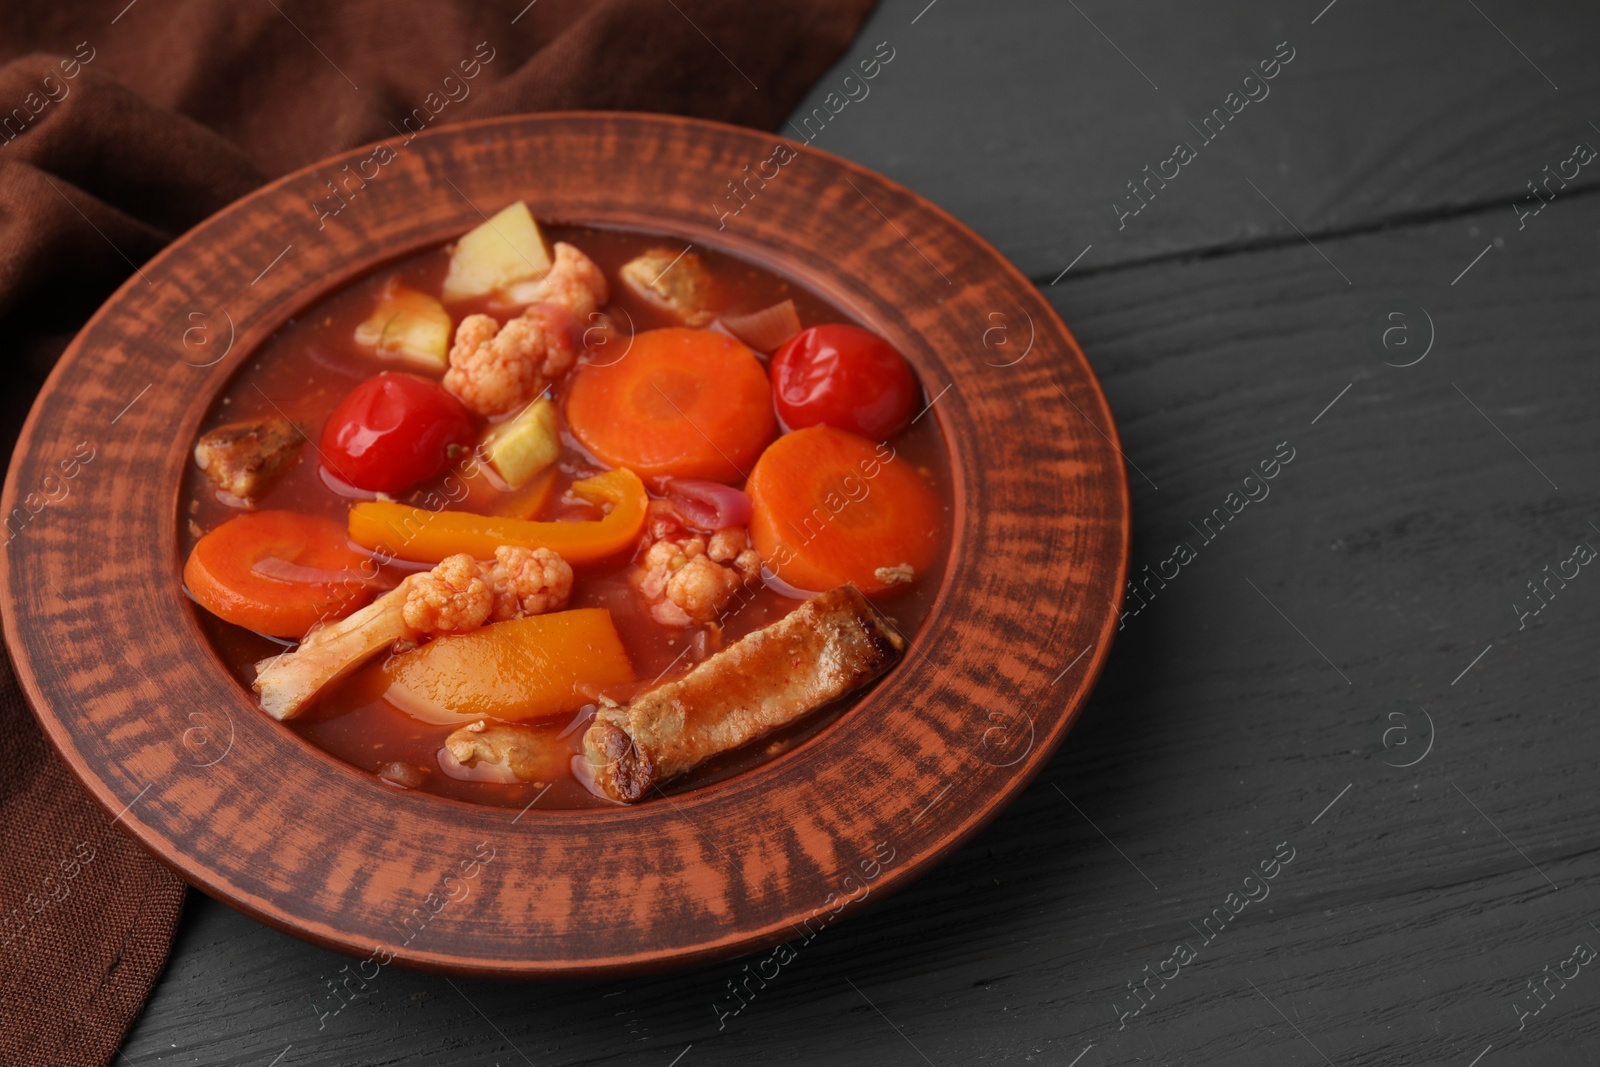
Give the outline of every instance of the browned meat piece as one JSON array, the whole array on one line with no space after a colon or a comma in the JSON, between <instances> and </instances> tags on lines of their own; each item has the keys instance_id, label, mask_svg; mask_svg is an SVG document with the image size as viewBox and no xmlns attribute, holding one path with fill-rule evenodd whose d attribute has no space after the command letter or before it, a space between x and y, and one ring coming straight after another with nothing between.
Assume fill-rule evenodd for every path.
<instances>
[{"instance_id":1,"label":"browned meat piece","mask_svg":"<svg viewBox=\"0 0 1600 1067\"><path fill-rule=\"evenodd\" d=\"M797 720L873 680L895 662L904 650L905 640L853 585L845 585L809 600L781 620L748 635L707 659L684 677L654 689L626 707L602 707L584 737L584 750L598 788L615 800L630 802L641 799L651 788L689 770L713 756L737 748Z\"/></svg>"},{"instance_id":2,"label":"browned meat piece","mask_svg":"<svg viewBox=\"0 0 1600 1067\"><path fill-rule=\"evenodd\" d=\"M552 732L524 725L481 720L451 732L444 745L457 762L467 767L486 763L508 771L508 776L524 782L544 784L565 770L565 746L552 745Z\"/></svg>"},{"instance_id":3,"label":"browned meat piece","mask_svg":"<svg viewBox=\"0 0 1600 1067\"><path fill-rule=\"evenodd\" d=\"M254 501L267 491L294 461L304 440L303 434L288 420L278 416L226 424L210 431L197 440L194 450L195 462L219 488L245 501Z\"/></svg>"},{"instance_id":4,"label":"browned meat piece","mask_svg":"<svg viewBox=\"0 0 1600 1067\"><path fill-rule=\"evenodd\" d=\"M673 313L687 326L703 326L714 317L710 307L713 289L712 277L704 262L698 254L670 248L653 248L623 265L618 274L624 284L644 299Z\"/></svg>"}]
</instances>

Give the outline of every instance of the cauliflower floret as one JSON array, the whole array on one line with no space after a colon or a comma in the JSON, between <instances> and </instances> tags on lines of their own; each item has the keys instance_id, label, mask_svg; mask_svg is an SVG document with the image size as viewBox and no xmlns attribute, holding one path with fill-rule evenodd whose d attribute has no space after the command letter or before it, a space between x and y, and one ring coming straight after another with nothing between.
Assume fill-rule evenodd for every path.
<instances>
[{"instance_id":1,"label":"cauliflower floret","mask_svg":"<svg viewBox=\"0 0 1600 1067\"><path fill-rule=\"evenodd\" d=\"M743 573L747 571L752 575L760 570L760 556L752 546L747 531L742 527L729 527L715 532L708 542L706 552L710 559L719 563L732 564Z\"/></svg>"},{"instance_id":2,"label":"cauliflower floret","mask_svg":"<svg viewBox=\"0 0 1600 1067\"><path fill-rule=\"evenodd\" d=\"M467 555L459 553L444 560L429 572L413 574L363 608L345 618L314 626L295 649L257 662L253 687L260 695L262 709L280 720L297 714L324 689L384 650L413 644L421 637L436 633L457 632L483 625L493 605L493 590L480 565Z\"/></svg>"},{"instance_id":3,"label":"cauliflower floret","mask_svg":"<svg viewBox=\"0 0 1600 1067\"><path fill-rule=\"evenodd\" d=\"M405 650L426 637L470 631L488 623L561 609L570 594L573 578L570 566L552 550L499 546L494 562L480 563L465 553L449 556L430 571L410 575L394 588L347 618L313 627L296 649L258 662L254 689L260 694L263 710L282 720L299 713L318 693L385 649Z\"/></svg>"},{"instance_id":4,"label":"cauliflower floret","mask_svg":"<svg viewBox=\"0 0 1600 1067\"><path fill-rule=\"evenodd\" d=\"M740 586L755 580L761 568L760 558L743 527L728 527L708 536L685 530L653 503L649 537L653 538L637 561L632 581L650 605L651 616L662 625L683 627L712 624Z\"/></svg>"},{"instance_id":5,"label":"cauliflower floret","mask_svg":"<svg viewBox=\"0 0 1600 1067\"><path fill-rule=\"evenodd\" d=\"M475 314L464 318L458 326L443 384L470 409L483 416L495 416L524 406L567 371L576 360L576 350L565 327L552 326L551 316L541 314L520 316L501 326L489 315Z\"/></svg>"},{"instance_id":6,"label":"cauliflower floret","mask_svg":"<svg viewBox=\"0 0 1600 1067\"><path fill-rule=\"evenodd\" d=\"M554 258L551 268L541 281L542 290L536 299L562 305L576 320L586 321L590 315L609 301L609 288L603 271L586 255L575 247L564 242L557 242L554 247Z\"/></svg>"},{"instance_id":7,"label":"cauliflower floret","mask_svg":"<svg viewBox=\"0 0 1600 1067\"><path fill-rule=\"evenodd\" d=\"M503 545L496 549L495 562L486 569L493 591L493 606L490 616L493 622L562 610L567 602L573 586L573 569L559 554L548 548L531 549L524 547Z\"/></svg>"},{"instance_id":8,"label":"cauliflower floret","mask_svg":"<svg viewBox=\"0 0 1600 1067\"><path fill-rule=\"evenodd\" d=\"M537 303L551 303L561 307L577 320L588 323L592 314L609 301L609 287L603 271L581 251L569 244L558 242L554 247L554 255L551 267L543 276L516 283L496 294L490 305L496 309L511 309Z\"/></svg>"},{"instance_id":9,"label":"cauliflower floret","mask_svg":"<svg viewBox=\"0 0 1600 1067\"><path fill-rule=\"evenodd\" d=\"M480 565L466 553L449 556L429 572L409 578L402 615L407 627L421 635L467 631L483 625L488 618L495 602L495 591Z\"/></svg>"},{"instance_id":10,"label":"cauliflower floret","mask_svg":"<svg viewBox=\"0 0 1600 1067\"><path fill-rule=\"evenodd\" d=\"M443 384L472 411L489 418L518 408L535 398L570 369L576 361L577 347L569 324L584 322L609 300L609 290L603 271L575 246L558 241L550 270L541 278L514 285L501 294L515 305L527 305L520 315L501 326L491 315L469 314L457 327Z\"/></svg>"}]
</instances>

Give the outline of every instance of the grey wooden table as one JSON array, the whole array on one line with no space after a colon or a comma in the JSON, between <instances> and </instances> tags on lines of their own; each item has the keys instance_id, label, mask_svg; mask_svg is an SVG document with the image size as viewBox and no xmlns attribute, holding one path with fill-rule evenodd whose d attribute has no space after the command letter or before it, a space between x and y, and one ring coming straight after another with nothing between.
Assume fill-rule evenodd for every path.
<instances>
[{"instance_id":1,"label":"grey wooden table","mask_svg":"<svg viewBox=\"0 0 1600 1067\"><path fill-rule=\"evenodd\" d=\"M281 935L193 893L169 968L120 1061L145 1064L871 1064L1441 1064L1492 1067L1600 1062L1600 822L1595 809L1600 568L1588 569L1600 540L1596 266L1600 233L1600 12L1590 5L1480 0L1158 3L887 0L800 114L821 103L855 61L887 41L895 58L813 141L928 194L1018 262L1075 330L1110 395L1128 458L1135 512L1134 568L1142 584L1103 680L1078 727L1036 783L980 837L912 888L827 931L722 1027L715 1007L743 964L609 982L514 986L391 972L333 1017L317 1015L345 959ZM1276 457L1272 481L1244 480Z\"/></svg>"}]
</instances>

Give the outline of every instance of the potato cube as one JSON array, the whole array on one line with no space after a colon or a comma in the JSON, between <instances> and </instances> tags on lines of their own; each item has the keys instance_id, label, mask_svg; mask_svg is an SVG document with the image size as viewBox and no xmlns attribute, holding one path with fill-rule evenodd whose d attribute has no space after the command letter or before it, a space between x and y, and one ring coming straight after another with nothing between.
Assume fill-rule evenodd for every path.
<instances>
[{"instance_id":1,"label":"potato cube","mask_svg":"<svg viewBox=\"0 0 1600 1067\"><path fill-rule=\"evenodd\" d=\"M542 470L558 460L561 449L558 416L555 404L548 397L540 397L514 417L491 428L480 443L480 453L490 468L513 489L521 488Z\"/></svg>"},{"instance_id":2,"label":"potato cube","mask_svg":"<svg viewBox=\"0 0 1600 1067\"><path fill-rule=\"evenodd\" d=\"M460 238L454 249L443 288L443 299L448 302L486 296L525 279L542 277L550 268L551 258L544 238L525 203L518 200Z\"/></svg>"},{"instance_id":3,"label":"potato cube","mask_svg":"<svg viewBox=\"0 0 1600 1067\"><path fill-rule=\"evenodd\" d=\"M379 357L409 364L425 371L441 372L447 369L453 324L450 315L439 301L423 293L392 282L382 290L379 302L371 316L357 327L354 337L357 344L372 348Z\"/></svg>"}]
</instances>

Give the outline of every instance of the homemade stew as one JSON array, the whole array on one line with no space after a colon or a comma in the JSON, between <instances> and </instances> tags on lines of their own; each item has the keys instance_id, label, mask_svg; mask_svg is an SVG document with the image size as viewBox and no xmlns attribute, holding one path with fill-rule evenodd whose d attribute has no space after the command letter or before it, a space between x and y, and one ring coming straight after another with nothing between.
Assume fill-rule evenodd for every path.
<instances>
[{"instance_id":1,"label":"homemade stew","mask_svg":"<svg viewBox=\"0 0 1600 1067\"><path fill-rule=\"evenodd\" d=\"M450 245L401 260L322 300L276 333L228 385L196 442L182 506L184 583L220 656L268 713L325 751L395 786L516 808L625 804L736 774L805 740L896 663L929 609L946 557L951 498L944 451L926 395L900 353L788 279L712 250L632 232L538 225L519 201Z\"/></svg>"}]
</instances>

